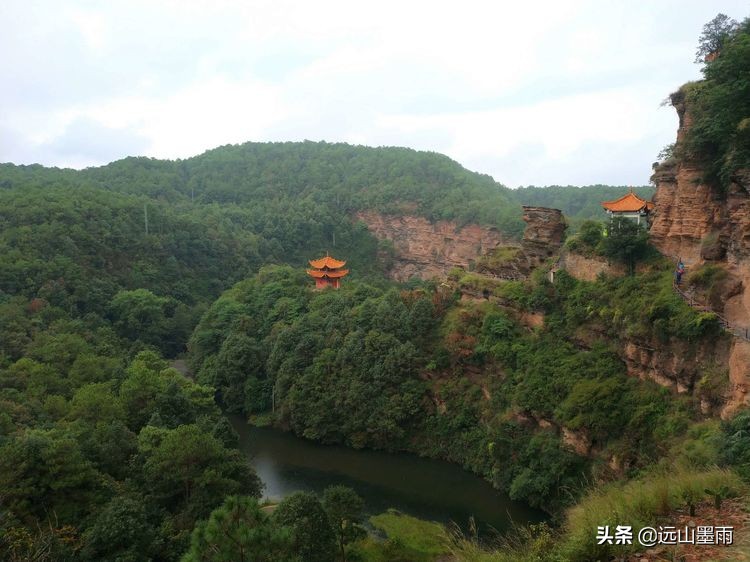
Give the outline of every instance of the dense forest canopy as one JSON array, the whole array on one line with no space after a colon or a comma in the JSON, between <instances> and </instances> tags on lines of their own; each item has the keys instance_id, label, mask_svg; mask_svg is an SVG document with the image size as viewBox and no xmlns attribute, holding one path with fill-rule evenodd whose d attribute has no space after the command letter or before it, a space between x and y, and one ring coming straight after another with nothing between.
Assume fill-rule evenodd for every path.
<instances>
[{"instance_id":1,"label":"dense forest canopy","mask_svg":"<svg viewBox=\"0 0 750 562\"><path fill-rule=\"evenodd\" d=\"M177 560L193 536L191 552L200 551L211 537L201 535L225 509L240 509L289 549L293 520L278 524L257 514L258 479L237 454L236 439L213 398L226 410L260 418L317 441L412 452L451 460L487 477L514 498L555 511L569 503L595 468L588 460L571 452L553 431L535 432L512 416L522 410L590 434L598 446L614 448L636 468L663 449L653 428L666 419L678 434L694 413L686 403L671 404L664 393L628 379L611 348L602 342L585 351L571 344L572 334L588 322L577 304L583 300L606 316L613 291L630 301L645 281L658 286L661 278L589 287L564 278L554 287L540 279L491 289L519 309L548 314L550 328L530 335L511 314L491 305L460 304L454 291L430 282L395 286L385 278L381 256L389 250L352 217L359 208L494 225L518 237L522 204L563 208L576 221L602 216L600 201L619 197L626 188L603 186L508 189L437 154L309 142L225 146L181 162L134 158L80 171L0 164L0 436L7 515L2 522L18 553L51 547L60 559L130 558L137 549L158 560ZM339 292L312 292L303 267L308 259L329 250L346 258L353 272ZM713 337L711 322L699 323L687 308L665 293L666 318L654 321L660 337ZM198 381L185 380L162 359L184 353L187 344ZM113 533L124 524L140 531L138 540L115 539ZM652 331L636 317L623 319L631 330ZM483 373L479 387L461 373ZM234 503L220 507L225 497L240 493ZM64 449L67 461L48 461ZM50 465L40 474L32 469L39 462Z\"/></svg>"},{"instance_id":2,"label":"dense forest canopy","mask_svg":"<svg viewBox=\"0 0 750 562\"><path fill-rule=\"evenodd\" d=\"M165 300L158 304L173 322L158 329L173 333L175 341L161 349L170 356L178 351L195 319L195 312L229 286L257 271L263 263L286 263L301 267L310 258L331 251L346 258L355 278L380 279L384 268L377 255L390 250L351 217L356 209L371 208L390 213L419 213L434 220L445 219L492 224L517 237L522 229L520 204L557 206L582 219L601 215L599 200L616 196L624 190L600 186L579 189L570 187L507 189L487 176L470 172L444 156L398 148L367 148L341 144L305 143L253 143L222 147L183 161L165 161L146 158L127 158L102 167L77 170L0 164L0 294L42 299L65 310L81 314L106 311L117 292L144 289Z\"/></svg>"},{"instance_id":3,"label":"dense forest canopy","mask_svg":"<svg viewBox=\"0 0 750 562\"><path fill-rule=\"evenodd\" d=\"M506 188L488 176L470 172L443 155L404 148L371 148L340 143L251 143L224 146L184 160L171 161L146 158L128 158L100 167L79 171L48 169L38 166L21 166L3 165L0 169L0 187L11 187L20 183L42 185L94 186L121 193L143 195L172 202L187 200L203 204L213 203L257 206L274 209L280 206L302 203L343 215L358 209L372 208L385 212L402 212L406 209L434 220L455 220L461 223L475 222L497 226L510 233L519 233L519 211Z\"/></svg>"}]
</instances>

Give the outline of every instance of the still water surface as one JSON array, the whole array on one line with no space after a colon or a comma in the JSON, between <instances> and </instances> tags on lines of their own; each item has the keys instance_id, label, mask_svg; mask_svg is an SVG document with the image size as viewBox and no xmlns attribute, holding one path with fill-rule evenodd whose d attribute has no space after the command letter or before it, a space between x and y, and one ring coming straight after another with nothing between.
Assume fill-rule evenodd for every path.
<instances>
[{"instance_id":1,"label":"still water surface","mask_svg":"<svg viewBox=\"0 0 750 562\"><path fill-rule=\"evenodd\" d=\"M365 500L367 512L373 514L393 508L420 518L444 522L453 521L466 528L471 515L482 528L490 526L500 531L506 530L512 521L519 524L545 520L544 514L521 503L515 502L491 487L486 481L450 463L420 458L410 454L394 454L318 444L276 429L249 427L240 416L229 416L231 423L240 436L240 448L248 457L265 486L264 495L273 500L278 500L295 491L310 491L319 493L329 485L344 484L354 489Z\"/></svg>"}]
</instances>

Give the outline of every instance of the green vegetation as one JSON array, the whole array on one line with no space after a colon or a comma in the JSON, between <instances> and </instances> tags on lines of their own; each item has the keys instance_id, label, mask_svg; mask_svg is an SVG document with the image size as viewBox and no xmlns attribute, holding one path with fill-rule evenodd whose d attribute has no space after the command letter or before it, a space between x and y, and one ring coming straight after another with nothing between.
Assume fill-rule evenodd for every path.
<instances>
[{"instance_id":1,"label":"green vegetation","mask_svg":"<svg viewBox=\"0 0 750 562\"><path fill-rule=\"evenodd\" d=\"M205 561L220 562L292 562L299 559L292 552L292 531L286 527L274 525L269 517L263 512L255 499L247 497L228 496L221 507L213 511L207 521L200 522L193 532L189 551L181 558L182 562L201 562Z\"/></svg>"},{"instance_id":2,"label":"green vegetation","mask_svg":"<svg viewBox=\"0 0 750 562\"><path fill-rule=\"evenodd\" d=\"M713 308L722 309L722 300L726 292L726 286L724 282L728 276L727 271L723 268L715 264L707 263L694 270L688 272L686 280L688 286L692 288L698 293L698 297L703 299Z\"/></svg>"},{"instance_id":3,"label":"green vegetation","mask_svg":"<svg viewBox=\"0 0 750 562\"><path fill-rule=\"evenodd\" d=\"M659 254L648 244L648 230L631 219L618 217L608 221L604 224L596 221L588 220L582 222L578 232L566 241L566 246L568 250L591 257L600 256L612 261L620 263L625 266L629 274L633 274L638 263L658 259Z\"/></svg>"},{"instance_id":4,"label":"green vegetation","mask_svg":"<svg viewBox=\"0 0 750 562\"><path fill-rule=\"evenodd\" d=\"M607 225L607 235L599 241L598 247L603 256L623 263L631 275L635 272L636 264L648 256L657 254L648 244L648 230L629 219L615 218ZM593 235L593 231L588 231L585 235Z\"/></svg>"},{"instance_id":5,"label":"green vegetation","mask_svg":"<svg viewBox=\"0 0 750 562\"><path fill-rule=\"evenodd\" d=\"M735 473L720 469L711 469L704 471L679 471L671 470L646 476L623 484L619 483L604 487L591 493L574 508L570 510L566 521L564 543L559 547L566 560L589 560L593 558L604 558L625 552L625 548L612 545L597 545L592 529L602 525L609 525L613 527L626 521L633 526L634 533L644 526L653 526L660 516L667 516L671 511L684 505L686 496L702 498L706 496L705 489L721 489L728 495L739 495L746 487ZM639 545L632 545L629 550L633 552L638 549Z\"/></svg>"},{"instance_id":6,"label":"green vegetation","mask_svg":"<svg viewBox=\"0 0 750 562\"><path fill-rule=\"evenodd\" d=\"M323 506L331 522L338 544L342 562L347 562L346 546L350 543L365 537L367 533L361 524L364 517L364 501L351 489L341 485L328 487L324 492Z\"/></svg>"},{"instance_id":7,"label":"green vegetation","mask_svg":"<svg viewBox=\"0 0 750 562\"><path fill-rule=\"evenodd\" d=\"M274 562L281 561L330 562L336 559L337 551L344 562L352 555L358 560L363 550L378 554L382 550L379 545L366 538L366 533L361 526L363 501L353 490L344 486L332 486L325 490L323 503L314 494L303 492L293 493L277 505L269 517L253 497L230 496L203 521L199 522L192 534L190 548L182 558L182 562L210 561L215 562ZM357 541L355 546L348 546Z\"/></svg>"},{"instance_id":8,"label":"green vegetation","mask_svg":"<svg viewBox=\"0 0 750 562\"><path fill-rule=\"evenodd\" d=\"M689 84L671 96L674 106L685 102L693 120L682 145L677 147L677 157L684 155L703 164L707 172L706 180L724 188L728 187L733 174L741 169L750 167L750 17L738 25L721 14L705 26L697 56L703 59L704 80Z\"/></svg>"},{"instance_id":9,"label":"green vegetation","mask_svg":"<svg viewBox=\"0 0 750 562\"><path fill-rule=\"evenodd\" d=\"M605 234L599 202L620 196L625 189L602 186L508 189L439 155L408 150L304 142L226 146L180 162L133 158L82 171L0 164L0 558L12 560L321 560L434 560L452 551L466 560L586 560L620 553L594 544L593 527L609 523L649 524L680 506L698 510L708 496L716 505L745 489L741 480L750 478L750 416L745 412L723 422L705 419L699 404L718 405L727 383L727 372L709 362L691 392L678 396L655 384L629 376L621 354L625 344L690 351L724 339L716 315L693 311L672 289L672 264L649 255L645 234L630 223L612 223ZM513 498L550 511L554 525L520 529L491 553L476 538L451 540L441 526L392 512L372 517L369 523L387 537L364 536L363 502L350 489L332 486L319 498L309 493L292 494L269 515L257 504L262 485L237 448L237 437L218 406L322 442L414 453L452 461L489 479ZM479 274L499 268L514 258L514 249L499 250L477 262L477 272L453 271L446 283L395 284L384 279L380 257L393 247L377 241L352 215L364 209L491 225L514 237L521 233L520 203L562 208L579 228L569 248L623 262L632 275L581 283L561 270L552 285L540 270L527 281L502 281ZM673 152L704 160L713 176L726 186L735 170L749 165L748 21L736 26L722 19L707 31L702 47L718 54L704 65L705 80L677 93L689 100L695 123L684 143ZM353 272L340 291L313 291L303 269L307 260L328 250L347 261ZM722 271L709 266L689 274L688 282L710 293L722 282ZM189 380L170 367L167 360L187 351L197 379ZM479 292L484 299L460 302L460 289Z\"/></svg>"},{"instance_id":10,"label":"green vegetation","mask_svg":"<svg viewBox=\"0 0 750 562\"><path fill-rule=\"evenodd\" d=\"M437 523L418 519L399 512L395 510L390 510L385 513L370 517L369 522L376 529L377 533L385 535L384 539L376 538L368 538L354 545L351 558L371 562L429 562L440 559L449 552L449 537L445 528Z\"/></svg>"},{"instance_id":11,"label":"green vegetation","mask_svg":"<svg viewBox=\"0 0 750 562\"><path fill-rule=\"evenodd\" d=\"M499 538L492 546L482 545L458 533L453 539L450 551L461 560L473 562L584 562L590 560L606 560L637 552L643 548L639 544L623 545L598 544L596 533L598 526L608 526L613 529L624 521L631 525L635 537L641 528L673 523L671 516L676 510L688 505L694 510L696 504L710 500L720 507L722 499L746 493L747 485L734 472L720 468L696 469L655 469L628 482L616 482L596 487L567 512L563 524L556 530L544 524L518 528L508 536Z\"/></svg>"},{"instance_id":12,"label":"green vegetation","mask_svg":"<svg viewBox=\"0 0 750 562\"><path fill-rule=\"evenodd\" d=\"M121 339L99 319L71 321L60 311L49 307L28 316L33 325L26 348L30 354L0 370L0 396L3 424L0 440L0 484L3 515L0 522L0 554L7 559L26 559L41 551L52 560L135 559L142 555L173 561L182 550L195 523L208 514L228 494L260 495L260 482L231 442L224 420L213 399L213 390L185 379L155 353L144 350L128 361Z\"/></svg>"},{"instance_id":13,"label":"green vegetation","mask_svg":"<svg viewBox=\"0 0 750 562\"><path fill-rule=\"evenodd\" d=\"M719 54L727 41L732 38L737 31L739 26L737 22L720 12L713 20L705 24L699 40L695 61L697 63L704 63L710 58Z\"/></svg>"},{"instance_id":14,"label":"green vegetation","mask_svg":"<svg viewBox=\"0 0 750 562\"><path fill-rule=\"evenodd\" d=\"M298 143L251 143L224 146L185 160L165 161L146 158L127 158L102 167L80 171L48 169L38 166L0 165L0 190L22 186L59 187L69 193L87 186L181 206L190 203L189 209L203 207L226 216L226 221L236 221L269 243L278 253L276 259L306 258L296 250L305 249L318 252L337 247L355 249L349 238L356 232L356 225L350 225L349 215L358 209L374 209L388 213L415 213L433 220L455 220L462 224L479 223L496 226L509 234L521 234L520 208L508 190L488 176L470 172L443 155L402 148L376 148L310 141ZM159 232L160 215L149 216L152 232ZM145 224L141 215L138 224Z\"/></svg>"},{"instance_id":15,"label":"green vegetation","mask_svg":"<svg viewBox=\"0 0 750 562\"><path fill-rule=\"evenodd\" d=\"M510 311L491 301L458 304L452 291L428 283L405 291L387 290L352 281L338 291L310 292L304 274L291 268L269 267L225 293L205 314L189 342L190 356L200 382L217 388L226 407L250 415L261 414L305 437L325 442L398 451L405 450L453 461L489 478L516 499L557 512L581 494L593 465L562 442L556 427L565 427L593 447L618 456L634 472L662 456L698 415L690 399L673 397L664 388L629 377L613 343L623 337L644 342L699 341L721 337L716 316L695 312L671 290L671 264L655 262L650 273L585 283L560 272L553 286L541 275L530 281L498 283L494 291ZM530 333L518 324L519 311L545 313L545 325ZM718 371L701 389L713 397L727 375ZM547 421L551 429L534 428L523 421L523 415ZM467 369L480 373L470 380L464 374Z\"/></svg>"}]
</instances>

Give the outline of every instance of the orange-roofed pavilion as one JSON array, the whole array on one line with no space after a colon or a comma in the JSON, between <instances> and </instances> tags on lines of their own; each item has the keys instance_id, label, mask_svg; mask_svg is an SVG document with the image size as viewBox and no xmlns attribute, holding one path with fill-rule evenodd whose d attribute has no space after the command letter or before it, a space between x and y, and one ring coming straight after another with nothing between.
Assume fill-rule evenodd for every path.
<instances>
[{"instance_id":1,"label":"orange-roofed pavilion","mask_svg":"<svg viewBox=\"0 0 750 562\"><path fill-rule=\"evenodd\" d=\"M337 289L340 287L340 280L349 273L349 269L341 269L346 265L346 261L337 260L327 255L325 257L315 260L310 260L309 263L313 269L307 269L307 274L314 278L316 282L316 288L319 289L330 287Z\"/></svg>"},{"instance_id":2,"label":"orange-roofed pavilion","mask_svg":"<svg viewBox=\"0 0 750 562\"><path fill-rule=\"evenodd\" d=\"M600 203L612 219L616 216L635 219L639 225L642 217L645 219L653 208L655 203L640 198L631 190L627 194L615 200Z\"/></svg>"}]
</instances>

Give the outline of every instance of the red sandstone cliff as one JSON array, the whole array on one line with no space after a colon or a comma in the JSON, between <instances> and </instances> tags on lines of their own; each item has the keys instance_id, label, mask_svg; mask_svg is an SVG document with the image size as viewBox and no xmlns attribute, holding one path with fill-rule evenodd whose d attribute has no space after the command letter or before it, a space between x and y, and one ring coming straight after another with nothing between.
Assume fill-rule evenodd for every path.
<instances>
[{"instance_id":1,"label":"red sandstone cliff","mask_svg":"<svg viewBox=\"0 0 750 562\"><path fill-rule=\"evenodd\" d=\"M523 219L527 225L520 245L504 237L497 229L471 224L460 228L455 222L443 221L431 223L423 217L385 215L371 210L358 212L356 217L364 222L372 233L381 240L387 240L393 244L393 263L389 274L396 280L403 281L415 276L425 279L444 276L454 267L468 268L479 259L495 250L512 248L516 251L513 258L499 265L500 270L496 271L483 261L477 269L490 274L507 278L521 278L559 251L563 241L566 225L561 211L542 207L523 207Z\"/></svg>"},{"instance_id":2,"label":"red sandstone cliff","mask_svg":"<svg viewBox=\"0 0 750 562\"><path fill-rule=\"evenodd\" d=\"M704 181L704 172L699 161L681 156L654 166L652 180L656 186L654 216L650 232L652 243L664 254L674 258L681 257L688 267L688 273L709 262L721 267L727 273L718 295L714 295L711 305L733 324L742 327L750 326L750 170L737 170L727 190ZM750 342L733 337L730 347L722 353L717 350L716 360L728 369L730 382L729 394L721 416L727 416L741 406L750 404ZM670 96L679 118L676 153L681 154L680 147L692 123L690 108L683 90ZM632 350L630 367L637 369L641 366L648 372L650 363L663 370L665 363L650 353L642 353Z\"/></svg>"},{"instance_id":3,"label":"red sandstone cliff","mask_svg":"<svg viewBox=\"0 0 750 562\"><path fill-rule=\"evenodd\" d=\"M683 157L671 159L654 167L652 179L656 186L654 217L651 228L651 242L664 254L674 258L681 257L688 266L688 270L694 270L708 261L724 267L728 275L724 297L717 302L721 311L732 323L742 326L750 326L750 170L737 170L726 192L706 182L700 162ZM670 97L679 117L679 128L677 134L677 152L692 122L690 110L683 92L679 91Z\"/></svg>"},{"instance_id":4,"label":"red sandstone cliff","mask_svg":"<svg viewBox=\"0 0 750 562\"><path fill-rule=\"evenodd\" d=\"M739 170L734 176L727 192L705 182L703 178L705 174L699 162L683 157L669 160L656 166L652 178L657 188L654 199L656 205L651 231L651 242L666 255L685 258L690 264L700 264L706 261L724 261L733 266L746 265L750 257L750 170ZM693 121L683 91L672 94L671 100L678 114L677 151Z\"/></svg>"},{"instance_id":5,"label":"red sandstone cliff","mask_svg":"<svg viewBox=\"0 0 750 562\"><path fill-rule=\"evenodd\" d=\"M460 227L453 221L439 221L431 224L425 217L384 215L375 211L368 210L357 213L356 217L365 223L370 231L379 239L391 241L394 250L393 264L390 270L390 276L399 281L404 281L414 276L426 279L445 276L452 267L468 267L477 257L507 242L497 229L475 225Z\"/></svg>"}]
</instances>

